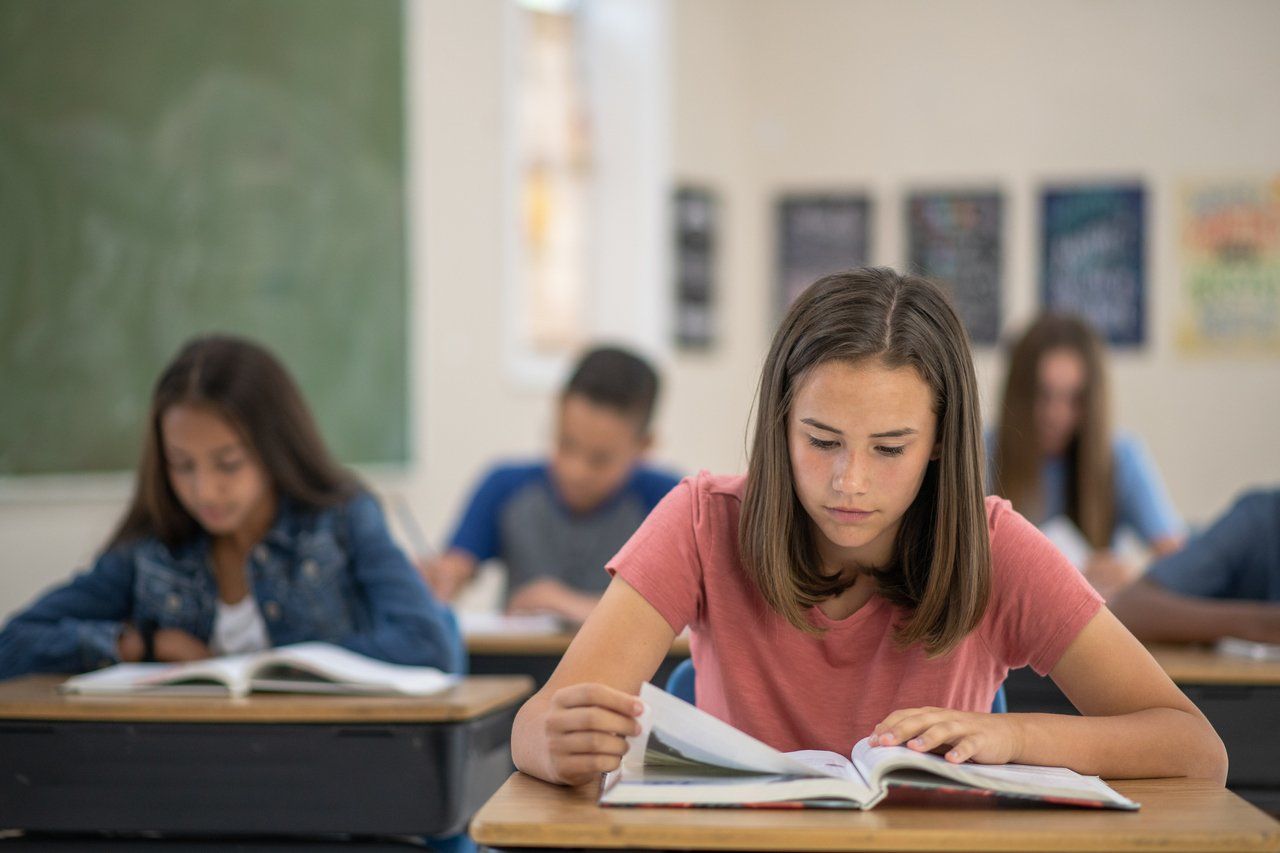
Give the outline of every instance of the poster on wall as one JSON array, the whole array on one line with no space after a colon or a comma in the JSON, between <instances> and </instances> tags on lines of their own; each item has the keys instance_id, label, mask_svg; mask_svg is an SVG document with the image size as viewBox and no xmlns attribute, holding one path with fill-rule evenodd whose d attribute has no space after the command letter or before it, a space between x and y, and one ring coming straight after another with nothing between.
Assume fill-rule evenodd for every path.
<instances>
[{"instance_id":1,"label":"poster on wall","mask_svg":"<svg viewBox=\"0 0 1280 853\"><path fill-rule=\"evenodd\" d=\"M1234 355L1280 355L1280 175L1267 179L1186 182L1180 193L1181 220L1180 239L1181 278L1178 302L1177 348L1184 354L1195 356Z\"/></svg>"},{"instance_id":2,"label":"poster on wall","mask_svg":"<svg viewBox=\"0 0 1280 853\"><path fill-rule=\"evenodd\" d=\"M715 196L707 189L689 186L677 188L674 201L676 304L676 344L682 348L694 349L711 347L714 341L715 252L716 248L717 204Z\"/></svg>"},{"instance_id":3,"label":"poster on wall","mask_svg":"<svg viewBox=\"0 0 1280 853\"><path fill-rule=\"evenodd\" d=\"M1079 314L1091 322L1105 340L1114 345L1137 346L1145 342L1145 266L1144 189L1138 184L1055 187L1044 190L1042 200L1042 244L1041 267L1042 300L1045 310Z\"/></svg>"},{"instance_id":4,"label":"poster on wall","mask_svg":"<svg viewBox=\"0 0 1280 853\"><path fill-rule=\"evenodd\" d=\"M1002 260L1001 254L1002 200L998 191L913 192L907 199L908 268L913 272L925 275L947 287L974 344L992 345L997 342L1001 324Z\"/></svg>"},{"instance_id":5,"label":"poster on wall","mask_svg":"<svg viewBox=\"0 0 1280 853\"><path fill-rule=\"evenodd\" d=\"M779 260L776 309L779 319L801 292L817 279L828 274L867 265L870 257L870 233L871 200L864 194L794 194L781 197L777 205Z\"/></svg>"}]
</instances>

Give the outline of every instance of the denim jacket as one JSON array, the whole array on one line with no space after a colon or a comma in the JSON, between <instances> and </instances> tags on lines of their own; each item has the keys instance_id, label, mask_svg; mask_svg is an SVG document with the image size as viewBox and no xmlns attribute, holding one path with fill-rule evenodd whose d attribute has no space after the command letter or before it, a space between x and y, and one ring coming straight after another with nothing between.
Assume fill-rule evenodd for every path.
<instances>
[{"instance_id":1,"label":"denim jacket","mask_svg":"<svg viewBox=\"0 0 1280 853\"><path fill-rule=\"evenodd\" d=\"M382 511L373 497L363 492L341 506L312 512L282 497L275 522L261 542L252 549L246 570L272 645L324 640L374 658L401 664L435 666L453 672L464 671L466 658L453 613L431 595L387 530ZM45 594L24 611L14 615L0 633L0 679L31 672L82 672L118 662L117 642L123 623L151 623L160 628L179 628L208 643L213 630L218 594L210 557L210 538L204 534L172 549L152 538L109 549L89 570Z\"/></svg>"}]
</instances>

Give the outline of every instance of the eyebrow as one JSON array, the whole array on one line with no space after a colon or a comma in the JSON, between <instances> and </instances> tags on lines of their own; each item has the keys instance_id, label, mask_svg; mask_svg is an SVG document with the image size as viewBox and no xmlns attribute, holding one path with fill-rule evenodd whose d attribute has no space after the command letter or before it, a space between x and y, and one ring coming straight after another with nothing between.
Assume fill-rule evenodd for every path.
<instances>
[{"instance_id":1,"label":"eyebrow","mask_svg":"<svg viewBox=\"0 0 1280 853\"><path fill-rule=\"evenodd\" d=\"M231 453L241 450L244 446L239 443L222 446L210 452L210 455L214 457L223 457ZM196 455L180 447L170 444L166 444L164 449L167 454L171 454L177 452L189 457Z\"/></svg>"},{"instance_id":2,"label":"eyebrow","mask_svg":"<svg viewBox=\"0 0 1280 853\"><path fill-rule=\"evenodd\" d=\"M899 438L917 434L918 430L908 427L904 427L893 430L871 434L870 438ZM811 418L804 418L800 421L821 430L833 433L839 435L845 435L842 431Z\"/></svg>"}]
</instances>

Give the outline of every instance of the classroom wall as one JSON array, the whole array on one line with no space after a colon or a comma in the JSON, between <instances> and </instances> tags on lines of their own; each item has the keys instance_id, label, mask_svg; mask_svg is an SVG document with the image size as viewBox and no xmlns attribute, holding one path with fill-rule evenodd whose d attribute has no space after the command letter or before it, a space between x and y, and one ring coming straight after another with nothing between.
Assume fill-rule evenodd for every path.
<instances>
[{"instance_id":1,"label":"classroom wall","mask_svg":"<svg viewBox=\"0 0 1280 853\"><path fill-rule=\"evenodd\" d=\"M1144 350L1115 358L1116 421L1145 436L1178 505L1191 520L1208 520L1242 484L1280 481L1280 447L1272 439L1280 414L1280 365L1273 361L1185 361L1173 351L1170 331L1177 281L1173 184L1180 176L1273 174L1280 171L1280 113L1273 106L1280 79L1272 38L1280 29L1280 4L1265 2L968 2L961 4L840 0L675 0L670 5L670 169L672 178L712 187L721 201L717 347L708 352L665 354L666 393L658 423L660 459L682 469L741 470L746 420L769 332L774 254L772 198L783 190L867 188L876 197L875 261L902 263L901 194L924 183L997 184L1007 193L1006 318L1017 328L1034 312L1036 189L1045 178L1141 177L1151 192L1149 303L1153 340ZM414 464L406 471L366 471L377 487L406 497L431 539L443 538L473 477L495 455L536 453L550 441L552 394L514 381L503 363L502 161L504 12L500 0L414 0L408 5L409 195ZM0 485L0 611L8 612L88 558L113 524L130 485L124 476L16 481ZM986 412L992 411L1003 366L997 354L977 354Z\"/></svg>"}]
</instances>

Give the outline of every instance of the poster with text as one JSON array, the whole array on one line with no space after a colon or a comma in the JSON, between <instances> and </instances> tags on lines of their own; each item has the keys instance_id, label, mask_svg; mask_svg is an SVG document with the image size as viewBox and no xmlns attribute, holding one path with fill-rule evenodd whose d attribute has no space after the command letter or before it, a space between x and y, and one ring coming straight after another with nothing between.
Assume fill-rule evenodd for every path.
<instances>
[{"instance_id":1,"label":"poster with text","mask_svg":"<svg viewBox=\"0 0 1280 853\"><path fill-rule=\"evenodd\" d=\"M779 276L777 286L777 317L781 317L799 294L813 282L825 275L867 265L870 257L870 231L871 201L866 195L786 195L779 200L777 210L779 242Z\"/></svg>"},{"instance_id":2,"label":"poster with text","mask_svg":"<svg viewBox=\"0 0 1280 853\"><path fill-rule=\"evenodd\" d=\"M1180 237L1181 275L1176 338L1178 349L1186 355L1280 355L1280 175L1267 179L1187 182L1180 193L1181 218Z\"/></svg>"},{"instance_id":3,"label":"poster with text","mask_svg":"<svg viewBox=\"0 0 1280 853\"><path fill-rule=\"evenodd\" d=\"M1042 221L1043 235L1041 265L1043 307L1049 311L1079 314L1091 322L1106 342L1123 346L1136 346L1145 343L1145 191L1140 185L1133 184L1057 187L1044 190L1042 201Z\"/></svg>"},{"instance_id":4,"label":"poster with text","mask_svg":"<svg viewBox=\"0 0 1280 853\"><path fill-rule=\"evenodd\" d=\"M921 192L909 195L907 202L908 269L927 276L947 287L973 343L989 345L997 343L1001 321L1001 245L1002 199L998 192Z\"/></svg>"}]
</instances>

